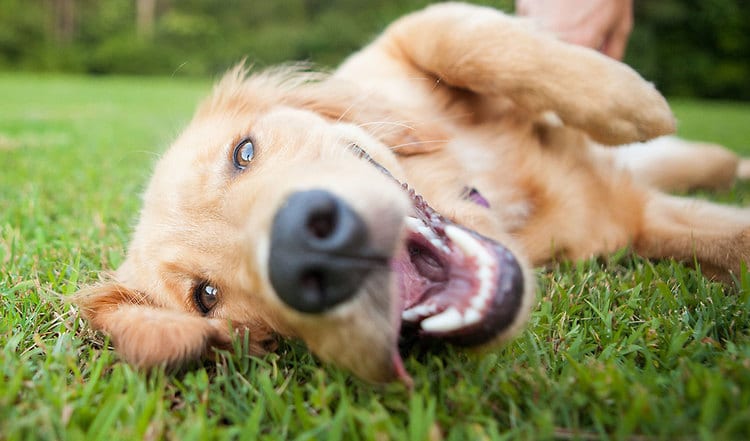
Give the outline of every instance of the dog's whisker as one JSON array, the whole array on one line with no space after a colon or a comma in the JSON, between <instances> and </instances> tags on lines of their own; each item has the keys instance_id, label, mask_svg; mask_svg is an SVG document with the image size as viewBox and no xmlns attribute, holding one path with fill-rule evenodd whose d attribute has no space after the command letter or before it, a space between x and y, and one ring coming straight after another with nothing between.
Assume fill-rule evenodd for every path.
<instances>
[{"instance_id":1,"label":"dog's whisker","mask_svg":"<svg viewBox=\"0 0 750 441\"><path fill-rule=\"evenodd\" d=\"M462 113L458 113L450 115L428 119L423 120L428 123L434 123L446 121L453 121L462 119L468 117L472 116L474 114L471 112L466 112Z\"/></svg>"},{"instance_id":2,"label":"dog's whisker","mask_svg":"<svg viewBox=\"0 0 750 441\"><path fill-rule=\"evenodd\" d=\"M409 129L414 131L415 127L404 122L396 121L373 121L371 122L357 124L357 127L363 128L364 127L368 127L374 125L378 125L383 126L387 125L400 127Z\"/></svg>"},{"instance_id":3,"label":"dog's whisker","mask_svg":"<svg viewBox=\"0 0 750 441\"><path fill-rule=\"evenodd\" d=\"M418 141L406 143L399 144L399 145L391 146L388 148L392 151L395 151L401 148L411 146L429 144L440 143L444 143L449 141L449 139L442 139L440 140L436 140Z\"/></svg>"},{"instance_id":4,"label":"dog's whisker","mask_svg":"<svg viewBox=\"0 0 750 441\"><path fill-rule=\"evenodd\" d=\"M404 129L402 130L412 131L416 128L406 122L398 121L370 121L370 122L358 124L357 127L368 131L371 135L381 139L387 138L390 135L392 135L399 130Z\"/></svg>"},{"instance_id":5,"label":"dog's whisker","mask_svg":"<svg viewBox=\"0 0 750 441\"><path fill-rule=\"evenodd\" d=\"M337 119L336 122L337 123L341 122L349 113L354 107L358 105L362 102L371 97L375 94L375 90L371 90L361 96L358 100L354 100L344 111Z\"/></svg>"},{"instance_id":6,"label":"dog's whisker","mask_svg":"<svg viewBox=\"0 0 750 441\"><path fill-rule=\"evenodd\" d=\"M358 103L355 101L350 104L338 118L337 117L336 123L340 123L345 117L353 108Z\"/></svg>"},{"instance_id":7,"label":"dog's whisker","mask_svg":"<svg viewBox=\"0 0 750 441\"><path fill-rule=\"evenodd\" d=\"M372 121L358 124L357 127L363 128L373 126L378 126L383 131L378 131L378 129L368 129L373 135L378 136L387 133L388 128L396 127L411 130L416 130L417 121L402 120L400 121ZM430 124L462 119L472 115L470 112L466 112L453 115L427 119L423 121Z\"/></svg>"}]
</instances>

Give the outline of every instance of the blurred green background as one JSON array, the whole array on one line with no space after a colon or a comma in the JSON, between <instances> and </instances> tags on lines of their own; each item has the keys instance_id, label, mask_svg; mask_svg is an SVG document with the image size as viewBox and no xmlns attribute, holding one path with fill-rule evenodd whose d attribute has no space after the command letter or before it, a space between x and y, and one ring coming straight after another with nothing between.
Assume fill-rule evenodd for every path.
<instances>
[{"instance_id":1,"label":"blurred green background","mask_svg":"<svg viewBox=\"0 0 750 441\"><path fill-rule=\"evenodd\" d=\"M0 0L0 69L7 71L42 71L111 74L214 76L244 57L256 65L263 66L290 60L308 60L323 66L332 66L371 39L397 16L426 5L428 0L8 0ZM636 0L636 25L625 60L668 95L739 100L750 100L750 0ZM483 1L510 12L513 8L513 0Z\"/></svg>"}]
</instances>

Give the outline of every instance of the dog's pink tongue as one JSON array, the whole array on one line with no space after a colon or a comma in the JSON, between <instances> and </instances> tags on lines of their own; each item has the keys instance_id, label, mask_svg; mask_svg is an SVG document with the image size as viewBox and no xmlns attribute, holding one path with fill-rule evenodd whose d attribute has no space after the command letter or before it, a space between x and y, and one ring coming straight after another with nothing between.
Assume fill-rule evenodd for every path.
<instances>
[{"instance_id":1,"label":"dog's pink tongue","mask_svg":"<svg viewBox=\"0 0 750 441\"><path fill-rule=\"evenodd\" d=\"M397 349L395 349L392 355L392 361L394 369L397 379L403 383L409 390L412 390L414 386L413 380L408 373L403 365L403 361Z\"/></svg>"},{"instance_id":2,"label":"dog's pink tongue","mask_svg":"<svg viewBox=\"0 0 750 441\"><path fill-rule=\"evenodd\" d=\"M391 354L391 364L395 378L402 383L409 389L413 389L413 381L403 365L403 361L399 351L398 345L394 345ZM401 313L404 307L404 300L400 295L396 295L391 300L391 311L392 325L395 330L397 335L400 331L401 325ZM400 294L404 289L404 282L403 277L396 277L393 283L397 284L397 289L391 291ZM396 270L396 274L403 275L403 271ZM392 265L398 260L395 258Z\"/></svg>"}]
</instances>

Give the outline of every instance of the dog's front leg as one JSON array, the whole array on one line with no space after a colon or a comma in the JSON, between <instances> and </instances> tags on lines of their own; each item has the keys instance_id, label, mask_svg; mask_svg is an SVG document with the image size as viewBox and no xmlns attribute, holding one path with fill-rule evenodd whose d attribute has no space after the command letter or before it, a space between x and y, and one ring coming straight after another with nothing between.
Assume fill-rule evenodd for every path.
<instances>
[{"instance_id":1,"label":"dog's front leg","mask_svg":"<svg viewBox=\"0 0 750 441\"><path fill-rule=\"evenodd\" d=\"M628 67L591 50L566 44L532 29L529 22L508 16L494 9L457 3L445 3L426 8L396 21L375 44L380 46L387 52L414 64L417 69L438 78L441 82L485 96L509 98L518 105L532 112L554 111L564 123L585 130L595 140L607 146L645 140L674 131L674 119L666 102L656 89Z\"/></svg>"}]
</instances>

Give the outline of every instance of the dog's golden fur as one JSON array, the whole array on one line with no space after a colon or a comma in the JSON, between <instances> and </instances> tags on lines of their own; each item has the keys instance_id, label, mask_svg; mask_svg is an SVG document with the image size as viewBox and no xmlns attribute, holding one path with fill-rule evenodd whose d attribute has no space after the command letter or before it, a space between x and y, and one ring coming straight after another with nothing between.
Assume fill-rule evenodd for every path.
<instances>
[{"instance_id":1,"label":"dog's golden fur","mask_svg":"<svg viewBox=\"0 0 750 441\"><path fill-rule=\"evenodd\" d=\"M248 76L241 67L229 72L197 111L192 122L161 159L144 197L142 213L125 261L109 281L84 290L76 299L92 326L111 335L120 354L136 365L178 364L229 343L232 331L248 331L251 352L259 354L273 348L275 336L301 337L316 354L371 380L391 379L391 355L399 334L393 323L395 305L383 286L367 286L366 291L331 312L311 315L293 311L276 297L266 277L269 234L273 215L286 195L298 189L323 188L346 200L365 221L376 243L388 254L397 250L409 201L399 185L347 150L350 144L358 145L402 182L406 182L443 215L509 247L525 264L527 287L518 319L497 340L507 339L523 324L534 295L528 269L556 258L579 259L610 253L627 245L644 257L696 262L711 275L725 277L750 258L750 211L664 194L661 190L729 186L736 177L740 159L725 149L671 140L672 148L658 143L638 147L638 158L616 148L603 147L644 141L671 133L676 125L666 102L654 88L626 66L586 49L570 46L533 30L527 23L487 8L458 4L440 4L402 18L330 76L286 68ZM251 168L239 175L232 167L230 146L251 133L258 149ZM217 306L204 316L195 308L192 295L196 282L206 280L221 288ZM460 197L467 186L480 189L490 209Z\"/></svg>"}]
</instances>

